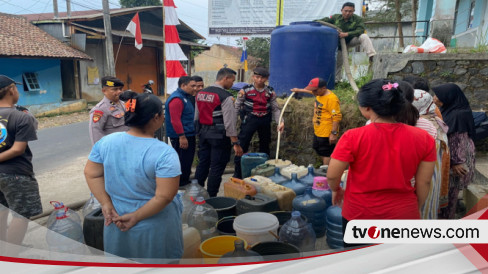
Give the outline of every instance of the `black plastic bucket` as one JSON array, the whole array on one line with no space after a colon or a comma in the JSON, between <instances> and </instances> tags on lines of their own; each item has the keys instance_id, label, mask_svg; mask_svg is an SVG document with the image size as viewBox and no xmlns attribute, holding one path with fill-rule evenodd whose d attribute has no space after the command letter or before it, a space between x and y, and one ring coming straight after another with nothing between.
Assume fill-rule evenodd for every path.
<instances>
[{"instance_id":1,"label":"black plastic bucket","mask_svg":"<svg viewBox=\"0 0 488 274\"><path fill-rule=\"evenodd\" d=\"M278 242L261 242L263 243L258 243L253 246L251 250L256 252L263 256L265 260L277 260L297 258L300 257L300 251L297 247L293 245L288 243Z\"/></svg>"},{"instance_id":2,"label":"black plastic bucket","mask_svg":"<svg viewBox=\"0 0 488 274\"><path fill-rule=\"evenodd\" d=\"M85 216L83 223L83 232L85 244L89 246L103 251L104 249L103 241L104 219L103 213L101 208L94 210Z\"/></svg>"},{"instance_id":3,"label":"black plastic bucket","mask_svg":"<svg viewBox=\"0 0 488 274\"><path fill-rule=\"evenodd\" d=\"M227 197L213 197L205 200L209 205L210 205L217 211L219 220L225 217L231 216L235 216L236 214L236 208L237 200L233 198Z\"/></svg>"},{"instance_id":4,"label":"black plastic bucket","mask_svg":"<svg viewBox=\"0 0 488 274\"><path fill-rule=\"evenodd\" d=\"M235 216L228 216L221 219L217 222L217 230L220 235L236 235L236 232L233 227Z\"/></svg>"}]
</instances>

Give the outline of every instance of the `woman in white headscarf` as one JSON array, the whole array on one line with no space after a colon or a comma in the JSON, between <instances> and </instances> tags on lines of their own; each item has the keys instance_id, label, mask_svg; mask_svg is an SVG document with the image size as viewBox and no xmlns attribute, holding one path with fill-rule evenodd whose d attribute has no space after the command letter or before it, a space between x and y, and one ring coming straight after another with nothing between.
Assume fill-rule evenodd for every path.
<instances>
[{"instance_id":1,"label":"woman in white headscarf","mask_svg":"<svg viewBox=\"0 0 488 274\"><path fill-rule=\"evenodd\" d=\"M448 127L438 116L436 112L436 106L434 103L433 98L428 92L429 88L428 83L425 79L417 77L406 77L404 80L412 84L414 88L414 99L412 104L419 112L420 117L418 127L422 127L420 121L427 122L427 121L434 126L436 130L435 139L436 143L437 159L432 179L430 192L421 212L423 219L436 219L441 208L447 207L448 203L449 181L450 160L447 135Z\"/></svg>"}]
</instances>

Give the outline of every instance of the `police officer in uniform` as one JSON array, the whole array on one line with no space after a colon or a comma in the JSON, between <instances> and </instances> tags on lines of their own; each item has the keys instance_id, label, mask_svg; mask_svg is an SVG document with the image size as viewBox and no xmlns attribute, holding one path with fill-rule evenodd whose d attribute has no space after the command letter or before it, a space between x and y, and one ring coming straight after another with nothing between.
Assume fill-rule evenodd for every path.
<instances>
[{"instance_id":1,"label":"police officer in uniform","mask_svg":"<svg viewBox=\"0 0 488 274\"><path fill-rule=\"evenodd\" d=\"M277 130L282 132L284 128L284 123L279 124L279 119L281 111L276 100L276 95L272 87L266 85L269 75L268 69L258 67L253 70L253 83L244 87L239 92L235 105L236 111L240 114L241 120L241 129L238 138L244 153L248 151L251 140L255 132L258 131L259 141L259 152L265 153L270 156L271 129L270 125L273 118L278 125ZM233 177L238 178L242 178L241 167L241 157L234 157L235 169Z\"/></svg>"},{"instance_id":2,"label":"police officer in uniform","mask_svg":"<svg viewBox=\"0 0 488 274\"><path fill-rule=\"evenodd\" d=\"M106 76L102 78L102 91L104 94L104 98L94 107L90 110L89 132L92 143L92 145L94 144L103 137L111 133L126 131L129 129L124 123L125 106L123 101L119 100L119 97L122 92L124 84L121 80L111 76Z\"/></svg>"},{"instance_id":3,"label":"police officer in uniform","mask_svg":"<svg viewBox=\"0 0 488 274\"><path fill-rule=\"evenodd\" d=\"M215 84L204 89L197 93L196 99L195 118L199 134L199 148L198 153L199 163L196 169L195 177L203 187L208 176L207 189L210 197L215 197L218 193L225 168L230 159L231 147L233 147L236 156L242 156L242 151L237 136L236 122L237 118L234 105L234 98L226 89L231 88L235 79L236 72L228 68L223 68L218 71Z\"/></svg>"}]
</instances>

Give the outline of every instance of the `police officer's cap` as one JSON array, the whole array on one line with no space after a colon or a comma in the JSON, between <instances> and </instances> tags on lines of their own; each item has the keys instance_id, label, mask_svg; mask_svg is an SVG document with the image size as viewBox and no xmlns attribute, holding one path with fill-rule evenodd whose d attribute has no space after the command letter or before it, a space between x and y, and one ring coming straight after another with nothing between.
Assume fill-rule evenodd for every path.
<instances>
[{"instance_id":1,"label":"police officer's cap","mask_svg":"<svg viewBox=\"0 0 488 274\"><path fill-rule=\"evenodd\" d=\"M105 76L104 78L103 76L101 83L102 81L102 87L122 87L124 86L124 82L117 78L112 76Z\"/></svg>"},{"instance_id":2,"label":"police officer's cap","mask_svg":"<svg viewBox=\"0 0 488 274\"><path fill-rule=\"evenodd\" d=\"M269 77L269 72L266 68L258 67L253 70L254 75L259 75L263 77Z\"/></svg>"},{"instance_id":3,"label":"police officer's cap","mask_svg":"<svg viewBox=\"0 0 488 274\"><path fill-rule=\"evenodd\" d=\"M12 79L4 75L0 75L0 89L1 89L8 86L12 84L21 85L23 84L16 82Z\"/></svg>"}]
</instances>

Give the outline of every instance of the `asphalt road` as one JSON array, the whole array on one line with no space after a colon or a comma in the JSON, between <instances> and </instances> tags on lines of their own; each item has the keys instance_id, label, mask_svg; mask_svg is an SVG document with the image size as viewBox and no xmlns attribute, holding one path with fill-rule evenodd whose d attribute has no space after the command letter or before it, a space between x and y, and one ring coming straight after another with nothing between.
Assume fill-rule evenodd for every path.
<instances>
[{"instance_id":1,"label":"asphalt road","mask_svg":"<svg viewBox=\"0 0 488 274\"><path fill-rule=\"evenodd\" d=\"M54 170L58 167L70 162L79 157L88 155L92 147L88 132L88 121L81 122L57 127L43 129L38 131L38 140L36 141L29 142L29 147L31 148L33 155L33 164L35 174L41 174L41 173Z\"/></svg>"}]
</instances>

